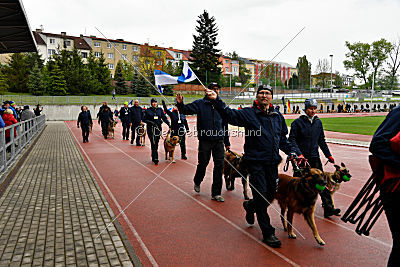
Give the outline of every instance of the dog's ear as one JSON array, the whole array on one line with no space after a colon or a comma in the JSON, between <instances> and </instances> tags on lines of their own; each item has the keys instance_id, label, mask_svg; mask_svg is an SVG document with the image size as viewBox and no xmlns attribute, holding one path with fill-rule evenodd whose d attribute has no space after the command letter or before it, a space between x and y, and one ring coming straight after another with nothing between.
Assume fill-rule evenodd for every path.
<instances>
[{"instance_id":1,"label":"dog's ear","mask_svg":"<svg viewBox=\"0 0 400 267\"><path fill-rule=\"evenodd\" d=\"M345 167L345 165L342 161L341 166L344 167Z\"/></svg>"},{"instance_id":2,"label":"dog's ear","mask_svg":"<svg viewBox=\"0 0 400 267\"><path fill-rule=\"evenodd\" d=\"M334 166L336 170L340 170L340 166L339 166L335 164Z\"/></svg>"}]
</instances>

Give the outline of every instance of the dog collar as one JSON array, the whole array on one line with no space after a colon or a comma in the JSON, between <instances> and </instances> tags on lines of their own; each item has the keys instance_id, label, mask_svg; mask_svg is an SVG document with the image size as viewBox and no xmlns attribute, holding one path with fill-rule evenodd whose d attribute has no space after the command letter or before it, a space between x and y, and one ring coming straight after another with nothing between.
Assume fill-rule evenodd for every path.
<instances>
[{"instance_id":1,"label":"dog collar","mask_svg":"<svg viewBox=\"0 0 400 267\"><path fill-rule=\"evenodd\" d=\"M170 145L175 146L178 144L174 144L169 140L167 141ZM179 144L179 141L178 142Z\"/></svg>"}]
</instances>

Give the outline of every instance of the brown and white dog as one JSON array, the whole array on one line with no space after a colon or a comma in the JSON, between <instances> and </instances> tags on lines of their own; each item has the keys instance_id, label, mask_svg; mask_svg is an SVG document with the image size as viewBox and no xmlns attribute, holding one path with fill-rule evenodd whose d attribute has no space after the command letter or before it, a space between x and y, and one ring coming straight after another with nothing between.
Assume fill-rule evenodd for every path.
<instances>
[{"instance_id":1,"label":"brown and white dog","mask_svg":"<svg viewBox=\"0 0 400 267\"><path fill-rule=\"evenodd\" d=\"M341 183L344 182L350 181L351 176L348 169L346 167L344 163L341 163L341 167L335 164L334 166L336 170L332 173L333 172L326 172L325 170L324 174L327 184L326 188L330 191L332 200L333 208L335 208L333 198L333 194L338 190L339 190Z\"/></svg>"},{"instance_id":2,"label":"brown and white dog","mask_svg":"<svg viewBox=\"0 0 400 267\"><path fill-rule=\"evenodd\" d=\"M302 173L302 177L293 177L283 174L279 174L279 180L277 193L274 195L278 202L281 208L281 218L284 229L288 231L289 238L296 238L292 226L294 213L303 214L304 218L311 229L316 240L321 245L325 245L325 243L320 236L315 223L314 214L318 194L326 185L323 172L314 168L305 168ZM283 219L285 214L287 210L287 221L291 224L289 224Z\"/></svg>"},{"instance_id":3,"label":"brown and white dog","mask_svg":"<svg viewBox=\"0 0 400 267\"><path fill-rule=\"evenodd\" d=\"M108 129L107 127L108 132L108 136L113 139L114 139L114 133L117 122L115 121L110 121L109 125L108 123Z\"/></svg>"},{"instance_id":4,"label":"brown and white dog","mask_svg":"<svg viewBox=\"0 0 400 267\"><path fill-rule=\"evenodd\" d=\"M172 158L172 163L175 163L174 156L175 148L179 143L179 137L177 136L170 136L170 130L169 130L164 140L165 158L165 160L171 160Z\"/></svg>"},{"instance_id":5,"label":"brown and white dog","mask_svg":"<svg viewBox=\"0 0 400 267\"><path fill-rule=\"evenodd\" d=\"M241 175L247 179L248 174L246 165L243 159L243 155L240 155L228 149L225 153L225 158L223 170L224 177L226 185L226 189L229 191L234 191L235 178L241 178L243 187L243 194L245 199L249 201L248 192L248 184L247 180L243 179ZM237 172L239 170L240 174Z\"/></svg>"}]
</instances>

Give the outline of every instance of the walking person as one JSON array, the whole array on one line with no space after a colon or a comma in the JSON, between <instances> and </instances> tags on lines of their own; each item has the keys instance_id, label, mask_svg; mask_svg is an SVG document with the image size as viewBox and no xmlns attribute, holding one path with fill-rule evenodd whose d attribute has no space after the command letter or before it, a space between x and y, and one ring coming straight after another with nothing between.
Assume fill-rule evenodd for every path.
<instances>
[{"instance_id":1,"label":"walking person","mask_svg":"<svg viewBox=\"0 0 400 267\"><path fill-rule=\"evenodd\" d=\"M179 113L178 109L173 108L171 112L167 107L163 99L162 103L164 110L167 113L171 120L171 136L178 136L179 138L180 147L181 151L181 158L185 160L187 159L186 154L186 143L185 145L186 137L186 132L190 131L189 130L189 127L186 118L187 117L183 114Z\"/></svg>"},{"instance_id":2,"label":"walking person","mask_svg":"<svg viewBox=\"0 0 400 267\"><path fill-rule=\"evenodd\" d=\"M198 163L194 179L194 189L198 194L200 191L200 185L204 178L211 155L213 156L214 165L213 174L213 181L211 191L212 200L215 200L219 202L224 202L224 198L221 196L223 167L225 154L224 147L224 143L226 150L230 148L227 123L215 109L214 102L210 99L208 93L203 99L199 99L189 104L183 104L183 96L177 94L176 99L179 112L185 115L190 115L197 114L197 134L199 142L198 151ZM213 91L218 96L220 87L217 83L213 82L208 85L209 90Z\"/></svg>"},{"instance_id":3,"label":"walking person","mask_svg":"<svg viewBox=\"0 0 400 267\"><path fill-rule=\"evenodd\" d=\"M293 121L291 125L291 129L289 137L289 140L296 151L300 159L305 157L312 168L316 168L323 171L323 168L319 153L319 148L320 148L330 163L336 163L326 143L322 122L316 114L318 104L315 99L305 99L305 109L301 111L300 117ZM330 192L326 187L320 194L324 211L324 217L328 218L333 215L339 216L341 210L334 208L332 197ZM300 175L295 173L295 176Z\"/></svg>"},{"instance_id":4,"label":"walking person","mask_svg":"<svg viewBox=\"0 0 400 267\"><path fill-rule=\"evenodd\" d=\"M98 115L99 117L98 123L100 124L101 122L102 134L104 137L104 139L107 139L108 135L108 126L112 123L114 122L113 115L113 114L108 106L105 106L99 113Z\"/></svg>"},{"instance_id":5,"label":"walking person","mask_svg":"<svg viewBox=\"0 0 400 267\"><path fill-rule=\"evenodd\" d=\"M245 135L244 154L243 158L248 169L250 183L252 191L253 199L244 202L243 206L246 212L246 222L251 225L254 224L254 212L257 216L257 220L262 232L263 238L263 242L272 247L280 247L281 243L275 235L275 231L270 222L270 218L267 211L268 207L273 200L278 184L278 166L281 161L281 157L279 154L279 149L291 157L295 157L295 150L286 137L288 130L284 118L277 108L272 105L273 92L270 86L262 85L258 87L256 97L252 107L247 107L240 110L231 109L212 91L207 92L210 99L215 99L215 106L218 112L227 119L228 123L237 126L245 128Z\"/></svg>"},{"instance_id":6,"label":"walking person","mask_svg":"<svg viewBox=\"0 0 400 267\"><path fill-rule=\"evenodd\" d=\"M122 107L121 108L119 112L119 117L121 121L123 129L122 133L123 139L124 140L129 140L129 133L131 121L130 120L130 114L131 110L128 107L128 102L124 102L124 106Z\"/></svg>"},{"instance_id":7,"label":"walking person","mask_svg":"<svg viewBox=\"0 0 400 267\"><path fill-rule=\"evenodd\" d=\"M112 100L116 100L116 96L115 98L116 93L115 89L113 89L112 94Z\"/></svg>"},{"instance_id":8,"label":"walking person","mask_svg":"<svg viewBox=\"0 0 400 267\"><path fill-rule=\"evenodd\" d=\"M383 206L392 236L393 242L392 249L387 266L389 267L400 266L400 205L400 148L400 107L398 106L388 114L386 118L378 128L375 133L372 139L369 150L378 160L377 168L372 171L379 174L377 182L379 181L380 191L380 197L383 202Z\"/></svg>"},{"instance_id":9,"label":"walking person","mask_svg":"<svg viewBox=\"0 0 400 267\"><path fill-rule=\"evenodd\" d=\"M43 109L39 103L38 105L37 103L36 108L34 108L34 113L36 116L40 116Z\"/></svg>"},{"instance_id":10,"label":"walking person","mask_svg":"<svg viewBox=\"0 0 400 267\"><path fill-rule=\"evenodd\" d=\"M159 161L158 156L158 146L160 137L162 133L162 126L161 126L163 122L167 124L169 128L171 127L170 123L164 113L162 109L157 107L157 100L153 98L151 100L151 107L145 110L144 121L147 125L147 131L148 135L151 145L151 154L152 160L155 165L158 165Z\"/></svg>"},{"instance_id":11,"label":"walking person","mask_svg":"<svg viewBox=\"0 0 400 267\"><path fill-rule=\"evenodd\" d=\"M135 100L133 105L130 109L130 116L131 136L131 144L133 144L136 134L136 146L141 146L140 141L140 135L138 131L139 127L143 125L143 121L144 113L142 107L139 106L139 100Z\"/></svg>"},{"instance_id":12,"label":"walking person","mask_svg":"<svg viewBox=\"0 0 400 267\"><path fill-rule=\"evenodd\" d=\"M82 106L81 109L81 111L78 117L77 124L77 128L81 127L83 140L83 143L85 143L89 142L89 139L90 125L92 125L92 120L91 115L86 106Z\"/></svg>"}]
</instances>

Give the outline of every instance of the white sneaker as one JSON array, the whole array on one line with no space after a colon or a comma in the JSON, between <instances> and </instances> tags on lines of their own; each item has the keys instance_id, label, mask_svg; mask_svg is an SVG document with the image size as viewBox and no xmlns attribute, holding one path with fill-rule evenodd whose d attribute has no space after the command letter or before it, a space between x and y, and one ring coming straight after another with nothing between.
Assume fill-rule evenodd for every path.
<instances>
[{"instance_id":1,"label":"white sneaker","mask_svg":"<svg viewBox=\"0 0 400 267\"><path fill-rule=\"evenodd\" d=\"M212 200L216 200L218 202L224 202L224 198L220 195L215 195L217 196L212 196Z\"/></svg>"}]
</instances>

